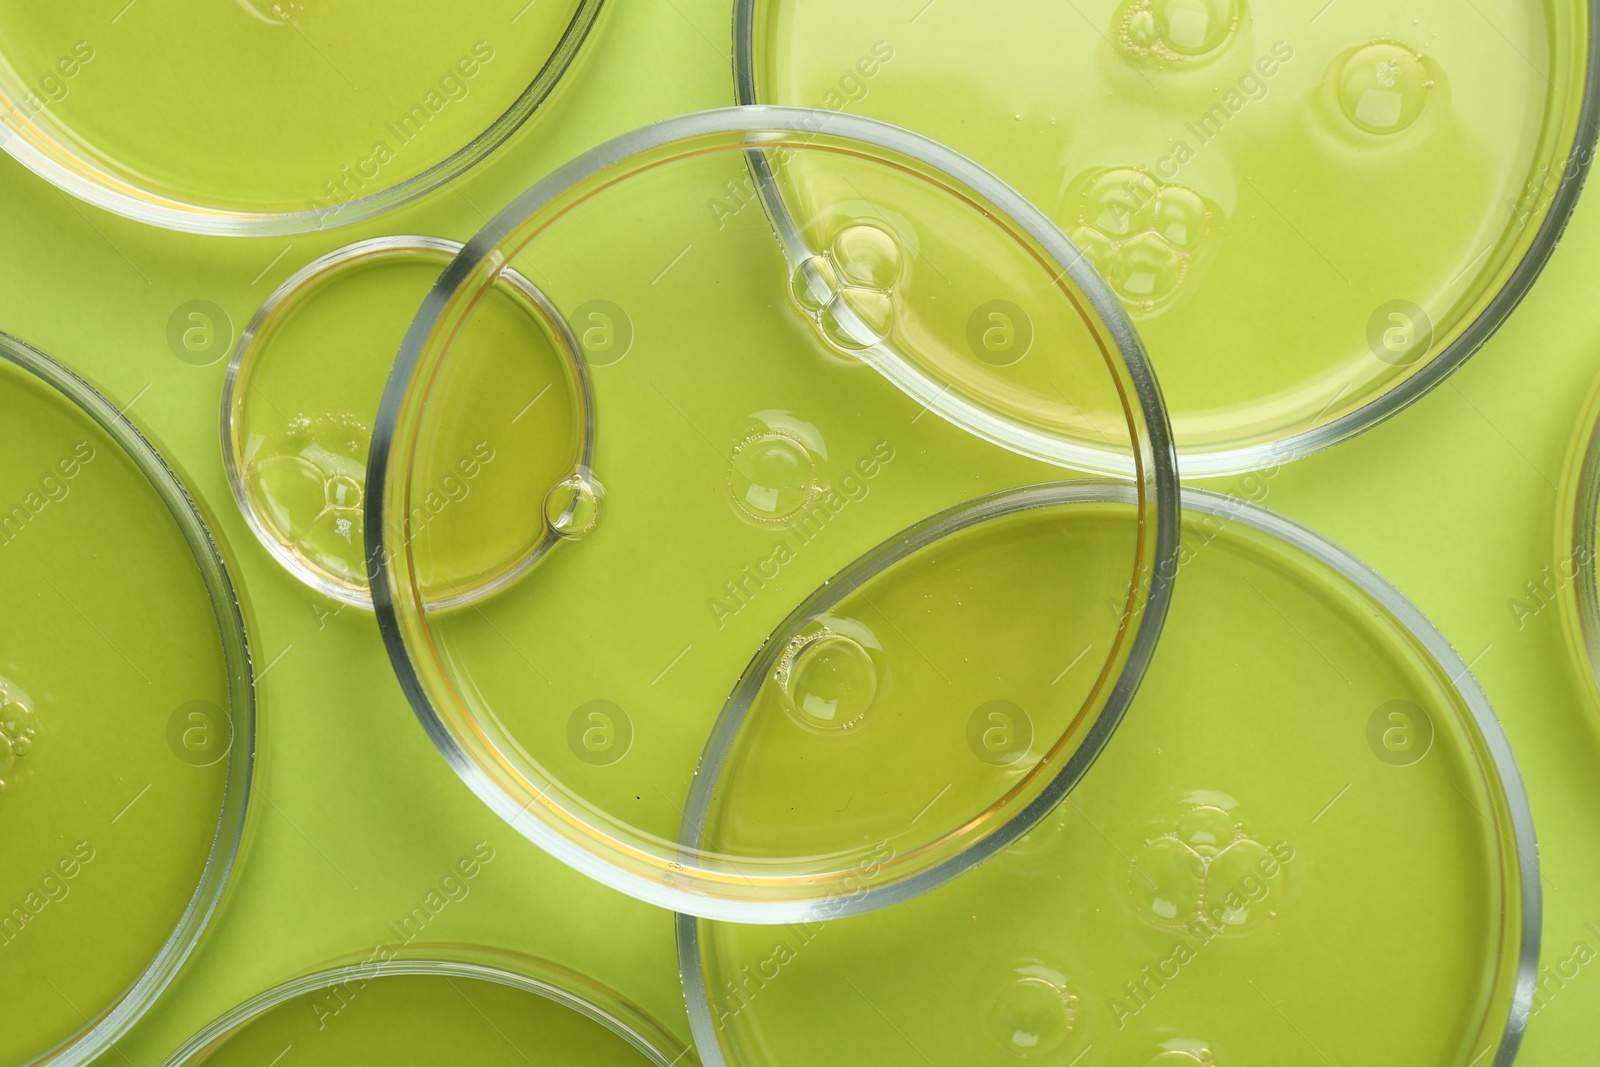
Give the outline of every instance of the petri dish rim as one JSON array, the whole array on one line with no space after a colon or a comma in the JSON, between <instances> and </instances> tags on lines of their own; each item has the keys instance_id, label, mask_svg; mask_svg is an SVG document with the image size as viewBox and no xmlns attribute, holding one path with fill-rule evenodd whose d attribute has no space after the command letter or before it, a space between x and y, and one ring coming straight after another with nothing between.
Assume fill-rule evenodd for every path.
<instances>
[{"instance_id":1,"label":"petri dish rim","mask_svg":"<svg viewBox=\"0 0 1600 1067\"><path fill-rule=\"evenodd\" d=\"M693 1063L693 1051L653 1019L601 985L553 963L500 950L444 945L414 945L386 959L359 957L294 978L255 995L210 1022L163 1061L162 1067L182 1067L214 1048L238 1028L302 994L384 976L424 976L486 981L538 995L579 1013L612 1031L659 1067Z\"/></svg>"},{"instance_id":2,"label":"petri dish rim","mask_svg":"<svg viewBox=\"0 0 1600 1067\"><path fill-rule=\"evenodd\" d=\"M1328 567L1383 607L1422 647L1453 683L1488 751L1511 817L1512 845L1520 881L1520 944L1515 964L1515 984L1508 1015L1490 1067L1512 1067L1529 1020L1538 974L1542 920L1542 901L1537 840L1525 787L1507 738L1487 698L1466 663L1426 616L1392 584L1348 551L1301 524L1237 497L1186 487L1181 492L1184 511L1240 523L1286 543ZM699 917L680 913L676 918L679 967L691 1028L705 1067L739 1067L723 1057L712 1012L700 950ZM1127 487L1103 483L1096 493L1101 500L1127 502L1130 498ZM713 776L696 777L696 794L710 793Z\"/></svg>"},{"instance_id":3,"label":"petri dish rim","mask_svg":"<svg viewBox=\"0 0 1600 1067\"><path fill-rule=\"evenodd\" d=\"M481 800L526 837L568 865L612 888L667 909L762 924L805 919L819 903L848 911L875 908L885 886L863 892L831 890L792 900L763 900L736 893L735 885L794 886L793 877L727 876L698 865L680 851L660 855L596 831L579 817L557 807L563 822L578 824L582 844L529 811L550 800L538 792L525 804L505 790L456 739L444 717L435 708L410 653L396 607L394 551L385 543L383 509L397 426L413 374L455 291L486 262L502 258L499 246L527 218L608 167L698 136L743 135L749 151L776 145L779 137L837 136L899 154L940 171L990 199L1075 282L1105 330L1124 369L1145 424L1145 437L1130 468L1136 484L1143 483L1156 512L1153 556L1146 563L1150 596L1130 641L1128 655L1100 716L1110 727L1120 720L1154 651L1170 598L1178 547L1177 462L1160 389L1134 328L1102 279L1064 233L1023 197L979 164L920 134L876 120L817 109L757 105L715 109L673 117L622 135L575 158L519 195L467 243L426 297L405 338L386 385L369 452L364 518L369 583L380 630L400 685L425 731L448 763ZM806 886L828 888L823 878L805 878ZM619 857L649 869L648 875L618 861ZM855 877L845 872L828 877L843 884ZM958 872L945 867L941 880Z\"/></svg>"},{"instance_id":4,"label":"petri dish rim","mask_svg":"<svg viewBox=\"0 0 1600 1067\"><path fill-rule=\"evenodd\" d=\"M317 286L357 264L413 254L434 255L447 263L465 247L459 241L422 235L390 235L361 240L324 254L291 275L261 304L239 336L227 367L221 396L220 427L224 471L235 501L255 537L285 570L309 587L341 603L370 610L373 602L367 590L355 590L317 572L292 553L268 527L253 503L247 481L240 468L236 436L235 409L244 403L239 394L258 357L257 340L263 340L281 312L298 300L312 294ZM566 352L573 355L572 364L582 428L578 464L585 469L592 464L594 419L592 391L586 362L576 354L581 350L569 327L540 289L516 270L505 269L500 276L514 293L557 329ZM434 606L449 607L464 605L493 593L516 579L551 549L558 539L549 529L519 561L481 585L439 599Z\"/></svg>"},{"instance_id":5,"label":"petri dish rim","mask_svg":"<svg viewBox=\"0 0 1600 1067\"><path fill-rule=\"evenodd\" d=\"M1522 301L1548 261L1567 226L1593 162L1600 133L1600 0L1587 0L1589 30L1584 89L1574 139L1562 162L1562 173L1548 211L1528 249L1503 286L1461 333L1412 375L1366 404L1326 423L1289 434L1271 442L1205 451L1180 452L1181 466L1188 477L1210 477L1244 473L1311 455L1355 437L1403 411L1436 387L1482 347ZM741 105L757 105L754 48L756 0L735 0L733 19L733 61L736 98ZM1097 473L1124 474L1116 464L1094 469Z\"/></svg>"},{"instance_id":6,"label":"petri dish rim","mask_svg":"<svg viewBox=\"0 0 1600 1067\"><path fill-rule=\"evenodd\" d=\"M0 147L33 173L87 203L140 222L182 232L226 236L273 236L312 232L366 220L432 193L475 167L507 141L552 95L592 31L605 5L605 0L582 0L552 54L515 101L486 128L455 152L413 177L333 207L283 212L251 212L222 210L148 193L99 170L22 116L25 112L0 83ZM18 122L33 132L38 144L15 128Z\"/></svg>"},{"instance_id":7,"label":"petri dish rim","mask_svg":"<svg viewBox=\"0 0 1600 1067\"><path fill-rule=\"evenodd\" d=\"M1572 655L1587 667L1587 688L1591 704L1600 709L1600 583L1600 574L1597 570L1597 525L1600 521L1600 380L1591 389L1573 436L1562 481L1555 526L1555 579L1571 588L1562 594L1562 613Z\"/></svg>"},{"instance_id":8,"label":"petri dish rim","mask_svg":"<svg viewBox=\"0 0 1600 1067\"><path fill-rule=\"evenodd\" d=\"M170 983L198 943L221 900L241 845L254 769L256 742L255 688L244 615L222 555L205 520L186 489L144 435L105 396L60 363L12 335L0 332L0 358L39 378L69 400L114 440L150 483L169 510L196 559L216 615L229 682L232 737L220 815L201 878L179 922L148 966L116 1003L64 1044L34 1062L58 1067L77 1067L95 1060L142 1017Z\"/></svg>"}]
</instances>

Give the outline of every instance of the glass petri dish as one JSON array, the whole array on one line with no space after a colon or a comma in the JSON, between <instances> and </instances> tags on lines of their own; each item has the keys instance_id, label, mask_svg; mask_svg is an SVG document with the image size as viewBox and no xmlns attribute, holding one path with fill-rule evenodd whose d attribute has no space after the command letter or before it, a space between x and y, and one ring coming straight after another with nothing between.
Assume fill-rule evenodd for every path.
<instances>
[{"instance_id":1,"label":"glass petri dish","mask_svg":"<svg viewBox=\"0 0 1600 1067\"><path fill-rule=\"evenodd\" d=\"M1528 583L1522 595L1510 601L1520 627L1553 599L1560 599L1563 625L1575 662L1584 666L1592 683L1588 690L1595 701L1600 701L1600 610L1600 582L1596 572L1597 524L1600 520L1600 380L1596 381L1584 406L1568 452L1558 502L1554 564Z\"/></svg>"},{"instance_id":2,"label":"glass petri dish","mask_svg":"<svg viewBox=\"0 0 1600 1067\"><path fill-rule=\"evenodd\" d=\"M878 117L942 140L1010 181L1073 237L1128 307L1160 371L1184 472L1199 477L1260 468L1336 443L1395 413L1439 381L1483 343L1531 285L1565 226L1591 159L1596 135L1595 17L1584 0L1527 0L1483 14L1444 4L1402 10L1372 1L1300 8L1235 0L1096 0L1090 4L928 5L922 0L863 5L840 0L739 0L734 20L739 102L817 106Z\"/></svg>"},{"instance_id":3,"label":"glass petri dish","mask_svg":"<svg viewBox=\"0 0 1600 1067\"><path fill-rule=\"evenodd\" d=\"M519 831L579 870L637 897L686 912L773 922L878 906L946 879L1012 837L1081 774L1120 718L1159 631L1176 544L1175 485L1158 393L1120 308L1058 230L983 171L932 142L872 121L797 109L749 108L700 113L654 125L596 149L527 191L468 245L423 304L389 379L369 455L365 532L376 614L402 685L433 740L472 789ZM472 441L492 446L533 394L487 386L470 342L485 295L508 268L534 280L567 323L590 372L596 430L592 463L551 484L543 468L496 462L481 476L508 508L497 514L445 507L416 528L417 499ZM1061 476L1046 454L1064 439L1041 395L1072 396L1075 417L1128 450L1132 504L1100 505L1019 488ZM783 765L734 840L684 844L684 804L702 757L720 761L733 757ZM973 767L969 751L921 745L915 716L960 715L1018 692L1040 701L1034 739L1014 760ZM561 540L524 578L464 607L439 605L437 575L492 532L545 526ZM752 184L760 179L834 197L806 223L823 255L795 255L778 243ZM1019 648L993 649L985 628L1023 603L1036 620L1035 662ZM986 348L967 331L986 309L1028 327ZM944 383L921 401L894 374ZM891 338L911 338L916 365L888 351ZM805 810L805 840L786 836Z\"/></svg>"},{"instance_id":4,"label":"glass petri dish","mask_svg":"<svg viewBox=\"0 0 1600 1067\"><path fill-rule=\"evenodd\" d=\"M450 1065L464 1063L518 1067L530 1063L562 1067L681 1067L698 1063L694 1053L651 1018L609 990L554 964L489 949L413 945L401 950L387 946L286 983L257 996L214 1021L170 1057L164 1065L259 1065L279 1062L336 1067L358 1064Z\"/></svg>"},{"instance_id":5,"label":"glass petri dish","mask_svg":"<svg viewBox=\"0 0 1600 1067\"><path fill-rule=\"evenodd\" d=\"M0 997L7 1006L7 1023L0 1035L0 1064L78 1065L95 1059L151 1006L192 950L218 903L240 843L255 743L253 692L244 625L232 585L206 525L173 473L115 406L61 365L16 339L0 334L0 408L6 412L6 434L0 450L0 701L0 830L6 861L0 872Z\"/></svg>"},{"instance_id":6,"label":"glass petri dish","mask_svg":"<svg viewBox=\"0 0 1600 1067\"><path fill-rule=\"evenodd\" d=\"M1253 1063L1510 1064L1528 1016L1537 968L1541 894L1533 829L1516 765L1487 700L1448 643L1395 589L1332 543L1244 500L1185 490L1181 576L1162 643L1131 712L1093 771L1053 814L980 868L920 898L877 913L775 928L680 918L680 965L697 1045L706 1064L929 1062L933 1064L1113 1063L1147 1067L1232 1067Z\"/></svg>"},{"instance_id":7,"label":"glass petri dish","mask_svg":"<svg viewBox=\"0 0 1600 1067\"><path fill-rule=\"evenodd\" d=\"M296 0L195 1L176 4L111 4L93 8L8 8L0 14L0 144L30 170L89 203L141 221L189 232L250 235L303 232L363 219L432 191L470 168L507 140L551 94L599 15L602 0L562 0L534 5L509 1L445 17L430 5L379 3L323 5Z\"/></svg>"},{"instance_id":8,"label":"glass petri dish","mask_svg":"<svg viewBox=\"0 0 1600 1067\"><path fill-rule=\"evenodd\" d=\"M344 603L368 607L362 509L371 432L383 386L410 318L462 244L430 237L388 236L357 242L320 257L290 278L264 302L240 337L228 369L222 403L223 461L234 497L260 543L300 581ZM466 448L434 487L433 503L466 511L517 506L484 498L494 491L477 475L495 461L533 471L545 464L548 483L590 463L593 426L586 365L577 355L577 341L536 286L508 269L477 312L486 326L461 342L483 346L475 358L495 388L534 397L540 418L531 418L532 406L513 416L494 446ZM470 572L451 574L451 587L439 596L463 602L487 594L533 565L559 538L540 523L501 526L504 538L494 543L485 535Z\"/></svg>"}]
</instances>

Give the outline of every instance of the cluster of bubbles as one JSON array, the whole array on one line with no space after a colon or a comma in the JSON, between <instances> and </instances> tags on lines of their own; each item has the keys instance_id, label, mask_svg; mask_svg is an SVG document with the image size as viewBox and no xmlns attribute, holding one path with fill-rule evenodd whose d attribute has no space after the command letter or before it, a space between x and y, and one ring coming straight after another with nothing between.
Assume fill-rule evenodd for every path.
<instances>
[{"instance_id":1,"label":"cluster of bubbles","mask_svg":"<svg viewBox=\"0 0 1600 1067\"><path fill-rule=\"evenodd\" d=\"M37 732L37 721L32 702L24 691L12 681L0 675L0 775L8 775L19 757L25 757L31 752ZM6 786L6 780L0 777L0 790Z\"/></svg>"},{"instance_id":2,"label":"cluster of bubbles","mask_svg":"<svg viewBox=\"0 0 1600 1067\"><path fill-rule=\"evenodd\" d=\"M1081 190L1071 237L1135 315L1153 315L1171 304L1217 227L1218 208L1186 185L1160 182L1142 169L1131 167L1097 168L1074 182Z\"/></svg>"},{"instance_id":3,"label":"cluster of bubbles","mask_svg":"<svg viewBox=\"0 0 1600 1067\"><path fill-rule=\"evenodd\" d=\"M1170 831L1147 841L1130 864L1128 888L1143 915L1150 921L1176 928L1202 928L1217 932L1241 932L1258 924L1267 913L1241 887L1253 885L1276 863L1270 850L1252 835L1228 810L1212 804L1196 804L1181 814Z\"/></svg>"},{"instance_id":4,"label":"cluster of bubbles","mask_svg":"<svg viewBox=\"0 0 1600 1067\"><path fill-rule=\"evenodd\" d=\"M344 581L364 581L362 513L367 446L371 430L352 414L297 415L284 430L254 448L245 472L273 537L316 569Z\"/></svg>"},{"instance_id":5,"label":"cluster of bubbles","mask_svg":"<svg viewBox=\"0 0 1600 1067\"><path fill-rule=\"evenodd\" d=\"M1114 28L1118 44L1125 53L1143 59L1172 62L1192 61L1216 52L1231 38L1239 20L1237 0L1130 0L1119 10Z\"/></svg>"},{"instance_id":6,"label":"cluster of bubbles","mask_svg":"<svg viewBox=\"0 0 1600 1067\"><path fill-rule=\"evenodd\" d=\"M811 318L828 345L848 355L872 348L889 338L894 318L894 290L904 277L905 259L898 239L874 222L856 222L840 230L826 251L802 260L791 277L791 292L798 305Z\"/></svg>"}]
</instances>

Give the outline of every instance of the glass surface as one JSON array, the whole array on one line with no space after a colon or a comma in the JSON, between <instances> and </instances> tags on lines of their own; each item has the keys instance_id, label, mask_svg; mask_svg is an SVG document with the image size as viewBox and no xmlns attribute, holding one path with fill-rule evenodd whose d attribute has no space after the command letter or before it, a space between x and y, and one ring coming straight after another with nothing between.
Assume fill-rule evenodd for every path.
<instances>
[{"instance_id":1,"label":"glass surface","mask_svg":"<svg viewBox=\"0 0 1600 1067\"><path fill-rule=\"evenodd\" d=\"M1076 792L1020 840L956 882L881 913L772 928L680 918L682 966L698 1043L706 1063L1130 1064L1136 1067L1218 1067L1255 1063L1356 1063L1443 1067L1510 1063L1527 1017L1537 962L1539 899L1537 857L1521 781L1490 708L1465 666L1413 607L1362 565L1315 535L1235 498L1185 492L1181 572L1163 640L1128 718Z\"/></svg>"},{"instance_id":2,"label":"glass surface","mask_svg":"<svg viewBox=\"0 0 1600 1067\"><path fill-rule=\"evenodd\" d=\"M255 739L251 686L242 620L225 571L201 519L170 471L109 402L44 355L0 334L0 509L0 843L0 1002L8 1006L0 1038L0 1063L79 1064L91 1059L131 1025L171 978L215 908L237 848Z\"/></svg>"},{"instance_id":3,"label":"glass surface","mask_svg":"<svg viewBox=\"0 0 1600 1067\"><path fill-rule=\"evenodd\" d=\"M368 606L362 511L370 437L383 385L412 314L461 244L433 238L401 236L369 239L332 252L300 270L267 299L243 334L232 359L223 398L224 459L234 495L262 544L301 581L346 603ZM489 464L516 465L541 493L587 459L592 446L587 374L573 339L560 333L546 300L525 278L509 270L476 311L481 326L456 342L480 346L473 357L482 379L504 394L534 396L539 418L531 405L512 418L493 446L482 440L463 442L453 468L445 470L420 504L426 510L450 506L466 514L525 506L525 501L486 500L497 488L514 493L527 487L513 480L478 478ZM491 591L534 563L558 538L541 524L521 522L482 532L469 567L439 575L435 598L464 601Z\"/></svg>"},{"instance_id":4,"label":"glass surface","mask_svg":"<svg viewBox=\"0 0 1600 1067\"><path fill-rule=\"evenodd\" d=\"M374 600L401 682L437 744L479 794L524 834L591 875L660 905L768 921L877 906L951 876L1014 836L1077 779L1119 719L1159 630L1176 530L1173 474L1159 399L1122 312L1058 230L959 156L883 125L790 109L741 109L687 116L634 133L569 165L505 210L446 271L410 331L381 407L367 482L367 556L381 573ZM511 423L558 417L530 388L485 384L482 297L509 268L535 282L568 325L593 381L594 457L551 486L520 459L484 467L484 509L418 507L467 444L500 448ZM561 541L521 580L458 609L427 592L491 536L549 528ZM1075 419L1135 472L1130 503L1084 506L1068 491L1012 491L1060 477L1064 424ZM921 746L918 721L971 715L990 700L1025 701L1037 734L1003 761L975 764L967 746ZM687 847L680 840L696 769L728 758L752 770L737 801L749 832ZM774 229L753 186L767 180L804 193L816 207L795 232ZM1035 620L1031 645L996 649L992 630L1017 611Z\"/></svg>"},{"instance_id":5,"label":"glass surface","mask_svg":"<svg viewBox=\"0 0 1600 1067\"><path fill-rule=\"evenodd\" d=\"M1266 466L1356 433L1418 396L1476 348L1524 293L1565 224L1593 149L1592 13L1582 0L1505 0L1486 6L1244 3L1239 0L1094 0L1085 4L814 0L739 0L735 29L740 102L820 106L880 118L941 140L995 171L1068 231L1131 311L1161 376L1184 469L1191 476Z\"/></svg>"},{"instance_id":6,"label":"glass surface","mask_svg":"<svg viewBox=\"0 0 1600 1067\"><path fill-rule=\"evenodd\" d=\"M1600 581L1596 578L1597 526L1600 522L1600 379L1592 387L1573 435L1561 483L1555 527L1555 562L1529 581L1509 605L1521 628L1553 599L1560 599L1564 628L1572 655L1592 684L1588 685L1592 705L1600 709L1600 618Z\"/></svg>"},{"instance_id":7,"label":"glass surface","mask_svg":"<svg viewBox=\"0 0 1600 1067\"><path fill-rule=\"evenodd\" d=\"M111 2L63 5L10 4L0 10L0 143L25 165L76 196L134 218L177 229L213 233L285 233L316 229L365 217L436 188L492 151L527 119L556 85L598 15L601 0L509 0L446 11L428 3L368 1L331 5L295 0Z\"/></svg>"},{"instance_id":8,"label":"glass surface","mask_svg":"<svg viewBox=\"0 0 1600 1067\"><path fill-rule=\"evenodd\" d=\"M448 946L412 946L399 955L388 949L297 979L259 996L218 1019L167 1060L166 1066L262 1067L276 1063L334 1067L349 1065L480 1065L490 1067L689 1067L699 1063L693 1052L657 1024L611 992L552 964L504 953Z\"/></svg>"}]
</instances>

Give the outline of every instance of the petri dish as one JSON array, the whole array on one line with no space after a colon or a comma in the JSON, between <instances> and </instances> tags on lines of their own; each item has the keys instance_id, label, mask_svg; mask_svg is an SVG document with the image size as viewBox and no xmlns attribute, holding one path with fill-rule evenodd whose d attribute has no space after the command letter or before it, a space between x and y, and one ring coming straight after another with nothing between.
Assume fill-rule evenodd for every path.
<instances>
[{"instance_id":1,"label":"petri dish","mask_svg":"<svg viewBox=\"0 0 1600 1067\"><path fill-rule=\"evenodd\" d=\"M214 1021L173 1054L164 1066L292 1064L476 1064L513 1066L536 1062L554 1067L661 1067L698 1064L695 1053L648 1016L611 991L557 965L504 952L471 947L412 945L402 949L386 946L285 983L247 1001Z\"/></svg>"},{"instance_id":2,"label":"petri dish","mask_svg":"<svg viewBox=\"0 0 1600 1067\"><path fill-rule=\"evenodd\" d=\"M651 126L596 149L527 191L466 246L422 305L388 380L368 462L365 534L376 614L404 690L436 745L478 795L519 831L574 867L639 898L687 912L770 922L879 906L948 878L1015 835L1082 774L1118 722L1159 632L1176 544L1175 484L1158 391L1118 304L1054 226L976 166L927 140L872 121L799 109L748 108L698 113ZM443 508L417 530L417 501L471 441L492 445L533 393L475 386L484 360L460 340L480 327L482 299L509 268L534 281L568 325L591 376L595 432L591 463L554 484L525 463L493 464L482 477L508 506L498 514ZM1061 477L1056 408L1038 399L1071 395L1074 418L1128 451L1132 504L1091 504L1025 487ZM747 809L742 838L684 843L685 800L703 759L725 761L782 768ZM437 575L491 534L544 525L561 541L521 578L465 605L442 605ZM916 716L972 715L981 702L1036 698L1034 736L1009 759L974 766L968 749L921 745ZM780 244L753 185L760 180L833 197L806 223L815 256ZM1035 619L1034 658L989 640L996 618L1024 609Z\"/></svg>"},{"instance_id":3,"label":"petri dish","mask_svg":"<svg viewBox=\"0 0 1600 1067\"><path fill-rule=\"evenodd\" d=\"M356 242L321 257L292 276L265 301L241 335L229 366L222 401L223 462L236 501L258 539L281 564L304 583L343 603L369 607L362 512L371 431L383 386L411 316L462 244L432 237L388 236ZM577 356L577 343L536 286L508 269L479 311L480 328L459 343L480 345L477 363L484 380L509 393L534 397L540 419L530 417L533 405L513 415L495 442L465 446L422 502L417 522L445 505L469 515L483 508L515 508L517 503L490 499L495 489L478 475L490 464L514 464L553 483L589 462L593 436L586 365ZM469 599L486 594L533 565L559 538L543 524L504 525L502 539L480 538L469 572L453 573L438 599Z\"/></svg>"},{"instance_id":4,"label":"petri dish","mask_svg":"<svg viewBox=\"0 0 1600 1067\"><path fill-rule=\"evenodd\" d=\"M1200 477L1261 468L1334 444L1391 415L1432 387L1481 345L1526 292L1564 228L1593 154L1596 130L1595 17L1584 0L1524 0L1485 14L1442 4L1402 9L1370 1L1303 8L1238 0L1096 0L1088 4L927 5L921 0L862 5L839 0L739 0L734 20L739 102L816 106L876 117L939 139L997 173L1067 230L1128 307L1161 375L1184 472Z\"/></svg>"},{"instance_id":5,"label":"petri dish","mask_svg":"<svg viewBox=\"0 0 1600 1067\"><path fill-rule=\"evenodd\" d=\"M151 1006L189 955L217 906L240 843L255 744L253 691L244 626L233 586L203 519L170 469L114 405L61 365L16 339L0 334L0 407L7 413L0 462L0 582L6 609L0 613L0 835L7 859L0 876L0 997L8 1006L8 1022L0 1036L0 1063L74 1065L93 1061Z\"/></svg>"},{"instance_id":6,"label":"petri dish","mask_svg":"<svg viewBox=\"0 0 1600 1067\"><path fill-rule=\"evenodd\" d=\"M1053 814L978 869L911 902L870 914L772 928L679 917L680 966L698 1049L708 1065L782 1062L984 1064L1103 1062L1148 1067L1225 1067L1253 1063L1510 1064L1525 1027L1536 978L1540 919L1538 860L1525 794L1506 740L1466 665L1418 611L1371 570L1319 536L1240 498L1184 490L1181 574L1162 642L1130 714L1092 772Z\"/></svg>"},{"instance_id":7,"label":"petri dish","mask_svg":"<svg viewBox=\"0 0 1600 1067\"><path fill-rule=\"evenodd\" d=\"M360 220L433 191L484 159L522 126L555 89L599 15L602 0L559 0L534 6L509 1L445 17L427 4L314 4L299 0L232 0L224 3L114 4L60 10L9 8L0 15L0 145L36 174L89 203L144 222L188 232L251 235L303 232Z\"/></svg>"},{"instance_id":8,"label":"petri dish","mask_svg":"<svg viewBox=\"0 0 1600 1067\"><path fill-rule=\"evenodd\" d=\"M1600 609L1600 586L1596 570L1596 530L1600 515L1600 405L1600 380L1592 387L1570 445L1558 499L1554 563L1533 579L1509 602L1520 627L1546 607L1554 598L1560 600L1563 626L1575 662L1585 667L1592 684L1587 688L1594 701L1600 701Z\"/></svg>"}]
</instances>

